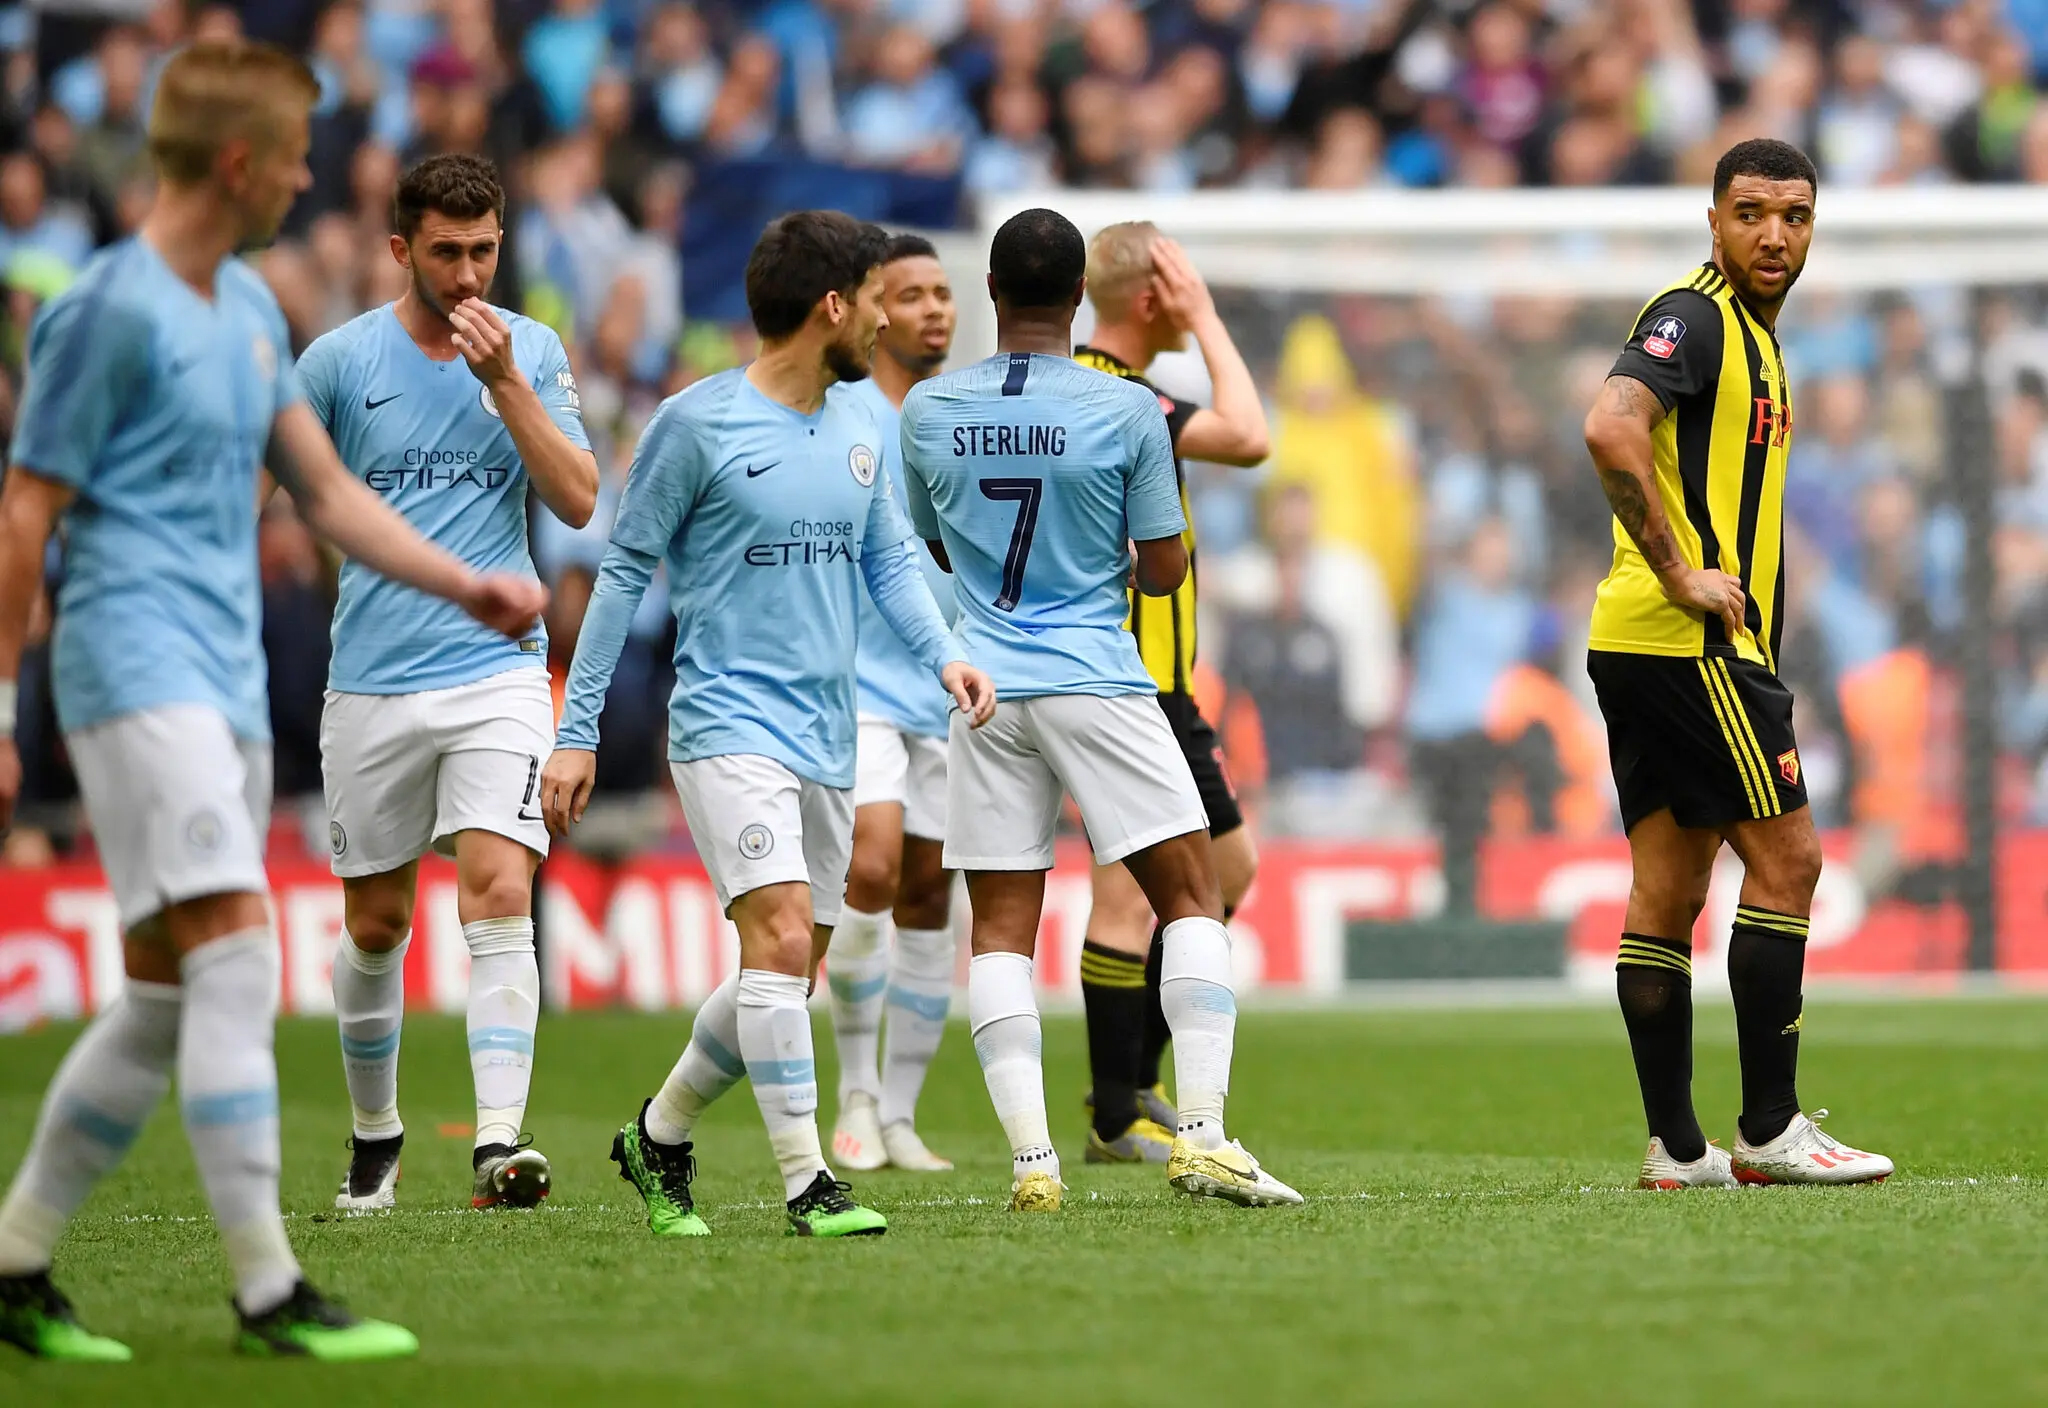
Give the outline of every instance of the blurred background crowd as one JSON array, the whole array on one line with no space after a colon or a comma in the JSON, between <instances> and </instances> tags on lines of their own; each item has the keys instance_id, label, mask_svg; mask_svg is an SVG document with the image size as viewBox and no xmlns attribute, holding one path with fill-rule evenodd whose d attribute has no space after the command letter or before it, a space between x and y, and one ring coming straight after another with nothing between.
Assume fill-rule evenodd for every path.
<instances>
[{"instance_id":1,"label":"blurred background crowd","mask_svg":"<svg viewBox=\"0 0 2048 1408\"><path fill-rule=\"evenodd\" d=\"M535 556L553 589L554 668L565 670L634 438L659 398L750 354L733 264L773 205L832 204L898 223L968 225L976 198L1058 186L1124 190L1700 184L1732 140L1774 134L1809 148L1828 187L2048 180L2048 0L711 0L245 0L49 0L0 10L0 417L10 421L28 320L97 247L133 227L150 189L142 132L154 76L169 49L192 37L246 34L299 47L322 82L307 192L279 244L258 256L301 345L403 287L385 247L389 195L402 164L439 150L491 155L514 191L497 300L552 324L570 345L608 496L592 528L570 533L536 505ZM1269 296L1222 288L1218 297L1269 397L1274 454L1254 472L1192 467L1204 599L1202 684L1242 786L1270 832L1367 838L1609 832L1616 825L1600 727L1580 668L1587 606L1610 553L1605 511L1577 427L1636 309L1603 301ZM1978 301L1926 290L1886 297L1795 296L1782 328L1797 406L1784 672L1799 692L1803 766L1823 823L1857 822L1905 865L1953 846L1965 542L1938 353L1959 340L1977 347L1991 380L1998 497L1996 622L2005 814L2048 822L2048 339L2037 291ZM267 509L263 545L280 797L314 797L331 568L282 502ZM672 828L661 758L668 618L651 592L610 700L599 782L636 843ZM73 844L72 789L30 662L23 704L31 812L7 852L25 863ZM1199 397L1200 362L1185 359L1161 378Z\"/></svg>"}]
</instances>

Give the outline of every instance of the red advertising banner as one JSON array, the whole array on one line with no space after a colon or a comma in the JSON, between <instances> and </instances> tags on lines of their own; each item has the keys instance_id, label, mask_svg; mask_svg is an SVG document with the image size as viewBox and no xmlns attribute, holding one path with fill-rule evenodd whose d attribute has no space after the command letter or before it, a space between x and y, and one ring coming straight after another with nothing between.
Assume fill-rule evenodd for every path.
<instances>
[{"instance_id":1,"label":"red advertising banner","mask_svg":"<svg viewBox=\"0 0 2048 1408\"><path fill-rule=\"evenodd\" d=\"M565 853L548 862L543 881L543 982L549 1002L560 1009L617 1005L654 1011L694 1005L733 969L738 941L694 859L652 856L609 869ZM1259 881L1233 924L1237 977L1244 991L1331 993L1343 987L1345 926L1354 919L1423 917L1440 908L1443 888L1433 848L1275 842L1263 848ZM95 866L64 866L37 870L0 870L0 1030L92 1012L119 988L122 950L114 902ZM1481 909L1493 918L1558 920L1570 924L1569 977L1605 984L1630 885L1626 845L1618 839L1594 842L1524 841L1489 847L1481 866ZM1852 837L1827 837L1829 861L1816 898L1807 970L1817 976L1953 975L1962 967L1966 926L1956 905L1871 899L1858 875ZM282 949L282 1005L287 1012L329 1011L329 973L343 915L340 887L319 863L295 858L272 865L273 898ZM423 868L414 935L406 966L408 1001L419 1008L463 1009L469 958L460 933L452 866L430 857ZM2048 831L2005 837L2000 851L1998 965L2003 972L2048 975ZM1074 995L1090 901L1085 852L1065 850L1049 883L1040 940L1039 980L1050 995ZM1721 979L1726 939L1740 885L1740 865L1725 855L1696 937L1695 972L1705 986Z\"/></svg>"}]
</instances>

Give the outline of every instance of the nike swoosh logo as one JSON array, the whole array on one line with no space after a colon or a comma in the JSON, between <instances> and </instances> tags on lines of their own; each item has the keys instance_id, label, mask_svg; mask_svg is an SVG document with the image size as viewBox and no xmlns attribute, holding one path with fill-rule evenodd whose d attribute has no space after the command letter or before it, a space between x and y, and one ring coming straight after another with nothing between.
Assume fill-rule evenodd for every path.
<instances>
[{"instance_id":1,"label":"nike swoosh logo","mask_svg":"<svg viewBox=\"0 0 2048 1408\"><path fill-rule=\"evenodd\" d=\"M757 468L750 465L746 469L747 477L752 478L768 472L779 465L779 461Z\"/></svg>"},{"instance_id":2,"label":"nike swoosh logo","mask_svg":"<svg viewBox=\"0 0 2048 1408\"><path fill-rule=\"evenodd\" d=\"M544 818L538 814L531 815L527 815L523 808L516 815L516 819L521 822L541 822Z\"/></svg>"},{"instance_id":3,"label":"nike swoosh logo","mask_svg":"<svg viewBox=\"0 0 2048 1408\"><path fill-rule=\"evenodd\" d=\"M364 406L366 411L372 411L396 399L405 393L394 393L394 395L378 400L371 400L366 396Z\"/></svg>"}]
</instances>

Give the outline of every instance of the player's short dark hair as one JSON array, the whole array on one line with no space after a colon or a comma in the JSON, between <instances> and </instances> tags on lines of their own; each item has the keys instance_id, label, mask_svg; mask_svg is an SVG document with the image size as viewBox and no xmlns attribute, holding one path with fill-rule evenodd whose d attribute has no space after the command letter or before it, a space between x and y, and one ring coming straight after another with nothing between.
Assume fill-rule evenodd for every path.
<instances>
[{"instance_id":1,"label":"player's short dark hair","mask_svg":"<svg viewBox=\"0 0 2048 1408\"><path fill-rule=\"evenodd\" d=\"M1015 308L1055 308L1074 301L1086 272L1087 246L1077 227L1056 211L1040 208L1023 211L1005 222L995 234L990 251L990 271L995 294Z\"/></svg>"},{"instance_id":2,"label":"player's short dark hair","mask_svg":"<svg viewBox=\"0 0 2048 1408\"><path fill-rule=\"evenodd\" d=\"M899 233L889 238L880 262L886 265L907 258L922 257L937 258L937 250L930 240L920 235L908 233Z\"/></svg>"},{"instance_id":3,"label":"player's short dark hair","mask_svg":"<svg viewBox=\"0 0 2048 1408\"><path fill-rule=\"evenodd\" d=\"M1747 175L1774 181L1803 180L1817 193L1818 179L1815 165L1802 150L1790 143L1770 138L1756 138L1739 142L1722 154L1715 167L1712 192L1717 203L1726 193L1735 177Z\"/></svg>"},{"instance_id":4,"label":"player's short dark hair","mask_svg":"<svg viewBox=\"0 0 2048 1408\"><path fill-rule=\"evenodd\" d=\"M470 155L445 154L427 157L402 174L393 196L392 223L394 231L409 241L417 233L427 213L434 212L455 220L475 220L493 214L502 228L507 197L495 167L489 160Z\"/></svg>"},{"instance_id":5,"label":"player's short dark hair","mask_svg":"<svg viewBox=\"0 0 2048 1408\"><path fill-rule=\"evenodd\" d=\"M837 292L850 299L884 257L890 239L882 229L836 210L812 210L789 213L770 223L753 248L746 267L745 292L754 328L762 338L782 338L797 332L826 293Z\"/></svg>"}]
</instances>

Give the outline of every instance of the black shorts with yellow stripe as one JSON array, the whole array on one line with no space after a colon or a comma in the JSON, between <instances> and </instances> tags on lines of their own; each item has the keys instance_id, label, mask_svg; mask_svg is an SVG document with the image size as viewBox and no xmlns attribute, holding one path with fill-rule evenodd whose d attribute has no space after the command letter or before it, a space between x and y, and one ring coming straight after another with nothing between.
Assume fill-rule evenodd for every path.
<instances>
[{"instance_id":1,"label":"black shorts with yellow stripe","mask_svg":"<svg viewBox=\"0 0 2048 1408\"><path fill-rule=\"evenodd\" d=\"M1793 727L1793 694L1769 669L1739 658L1687 658L1594 650L1588 653L1588 669L1607 728L1611 763L1625 830L1667 807L1682 828L1713 828L1786 814L1808 804Z\"/></svg>"}]
</instances>

